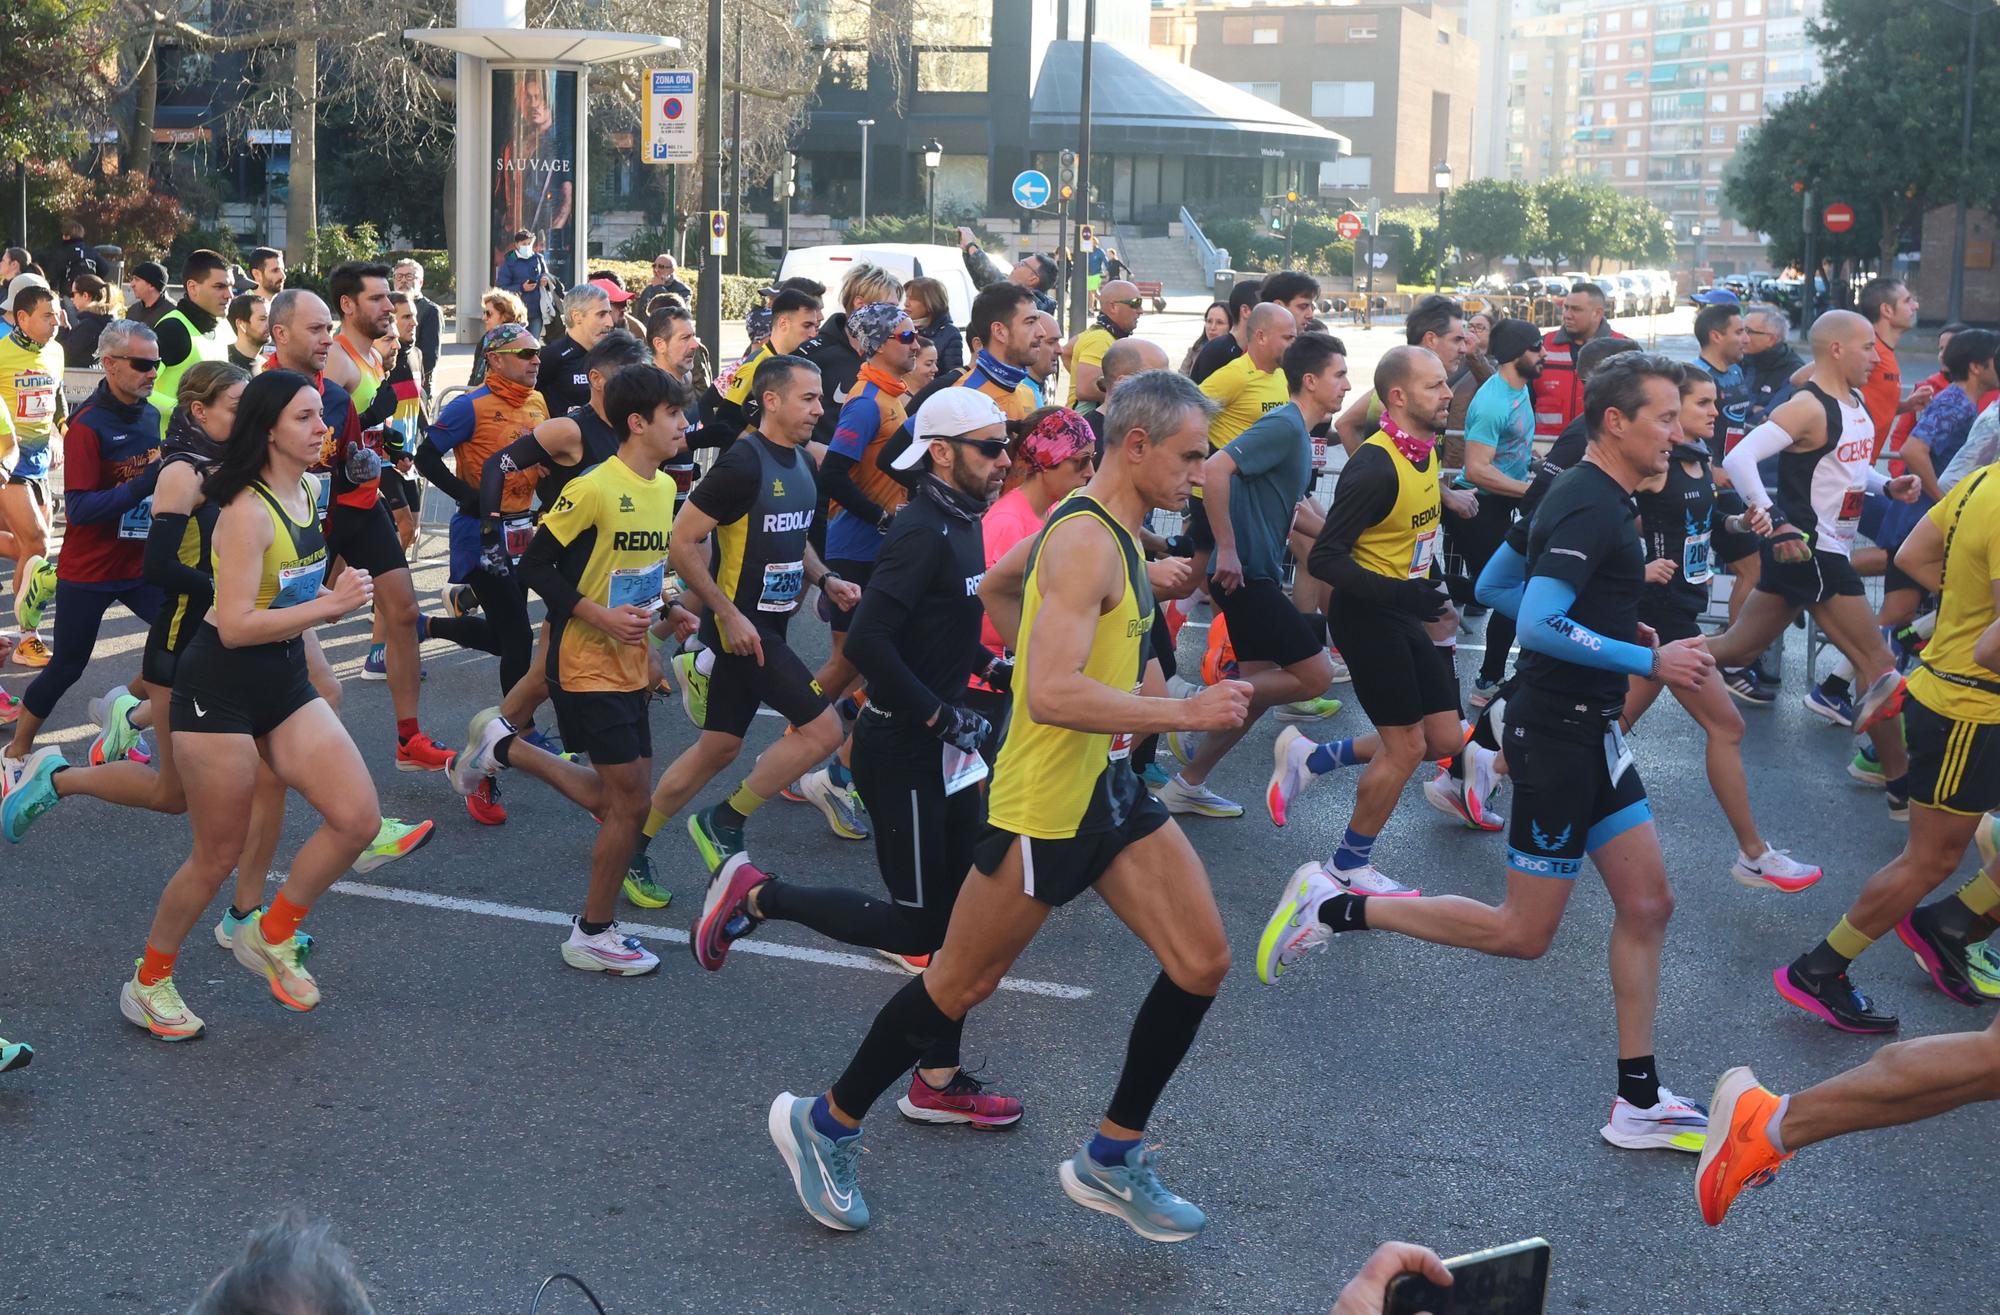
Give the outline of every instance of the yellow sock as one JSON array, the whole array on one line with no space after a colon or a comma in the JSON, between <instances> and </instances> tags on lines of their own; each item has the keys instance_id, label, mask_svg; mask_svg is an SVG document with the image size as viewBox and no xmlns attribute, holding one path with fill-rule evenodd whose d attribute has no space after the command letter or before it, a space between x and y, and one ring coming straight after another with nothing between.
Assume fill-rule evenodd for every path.
<instances>
[{"instance_id":1,"label":"yellow sock","mask_svg":"<svg viewBox=\"0 0 2000 1315\"><path fill-rule=\"evenodd\" d=\"M1829 947L1850 961L1859 957L1875 940L1853 927L1844 915L1826 939Z\"/></svg>"},{"instance_id":2,"label":"yellow sock","mask_svg":"<svg viewBox=\"0 0 2000 1315\"><path fill-rule=\"evenodd\" d=\"M651 809L642 829L642 834L649 840L656 837L670 819L669 815L663 813L656 809Z\"/></svg>"},{"instance_id":3,"label":"yellow sock","mask_svg":"<svg viewBox=\"0 0 2000 1315\"><path fill-rule=\"evenodd\" d=\"M1996 884L1992 876L1983 871L1957 892L1956 898L1974 914L1987 915L2000 905L2000 884Z\"/></svg>"},{"instance_id":4,"label":"yellow sock","mask_svg":"<svg viewBox=\"0 0 2000 1315\"><path fill-rule=\"evenodd\" d=\"M726 800L728 806L746 819L752 815L766 802L766 798L755 793L750 787L747 780Z\"/></svg>"}]
</instances>

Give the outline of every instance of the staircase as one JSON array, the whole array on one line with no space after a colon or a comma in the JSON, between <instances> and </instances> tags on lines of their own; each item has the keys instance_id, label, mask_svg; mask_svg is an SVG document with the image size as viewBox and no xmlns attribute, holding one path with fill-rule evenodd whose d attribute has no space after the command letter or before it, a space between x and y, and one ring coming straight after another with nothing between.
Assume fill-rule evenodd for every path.
<instances>
[{"instance_id":1,"label":"staircase","mask_svg":"<svg viewBox=\"0 0 2000 1315\"><path fill-rule=\"evenodd\" d=\"M1186 238L1157 237L1153 238L1117 237L1111 240L1125 262L1132 267L1134 280L1161 282L1168 297L1206 296L1207 291L1200 265L1193 256Z\"/></svg>"}]
</instances>

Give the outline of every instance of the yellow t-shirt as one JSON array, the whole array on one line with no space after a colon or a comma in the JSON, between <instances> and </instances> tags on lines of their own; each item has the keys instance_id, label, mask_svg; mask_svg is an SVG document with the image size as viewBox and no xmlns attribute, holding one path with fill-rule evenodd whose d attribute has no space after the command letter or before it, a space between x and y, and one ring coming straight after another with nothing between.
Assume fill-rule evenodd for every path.
<instances>
[{"instance_id":1,"label":"yellow t-shirt","mask_svg":"<svg viewBox=\"0 0 2000 1315\"><path fill-rule=\"evenodd\" d=\"M1954 675L2000 685L2000 674L1982 667L1972 656L1979 637L1996 619L1991 584L2000 578L2000 465L1989 465L1961 480L1926 516L1945 537L1945 557L1936 631L1923 650L1923 664L1908 680L1909 693L1931 710L1954 721L1982 724L2000 723L2000 695L1956 683L1944 677Z\"/></svg>"},{"instance_id":2,"label":"yellow t-shirt","mask_svg":"<svg viewBox=\"0 0 2000 1315\"><path fill-rule=\"evenodd\" d=\"M63 350L55 340L39 347L10 331L0 338L0 401L11 418L13 435L23 448L46 447L61 408L61 392L65 370Z\"/></svg>"},{"instance_id":3,"label":"yellow t-shirt","mask_svg":"<svg viewBox=\"0 0 2000 1315\"><path fill-rule=\"evenodd\" d=\"M1207 376L1200 385L1200 390L1223 408L1209 423L1209 442L1213 450L1220 450L1266 413L1289 402L1288 382L1282 368L1266 372L1258 370L1247 353L1236 357ZM1199 486L1192 491L1197 498L1203 496L1203 490Z\"/></svg>"},{"instance_id":4,"label":"yellow t-shirt","mask_svg":"<svg viewBox=\"0 0 2000 1315\"><path fill-rule=\"evenodd\" d=\"M583 597L610 608L631 604L650 608L662 602L676 489L673 479L657 473L643 478L615 456L569 482L540 524L563 549L558 568ZM632 692L646 689L650 683L646 645L626 645L572 614L555 622L547 663L550 680L565 691Z\"/></svg>"},{"instance_id":5,"label":"yellow t-shirt","mask_svg":"<svg viewBox=\"0 0 2000 1315\"><path fill-rule=\"evenodd\" d=\"M1068 389L1067 405L1073 409L1077 404L1077 373L1083 365L1087 364L1101 368L1103 357L1115 339L1111 333L1100 325L1086 330L1074 339Z\"/></svg>"}]
</instances>

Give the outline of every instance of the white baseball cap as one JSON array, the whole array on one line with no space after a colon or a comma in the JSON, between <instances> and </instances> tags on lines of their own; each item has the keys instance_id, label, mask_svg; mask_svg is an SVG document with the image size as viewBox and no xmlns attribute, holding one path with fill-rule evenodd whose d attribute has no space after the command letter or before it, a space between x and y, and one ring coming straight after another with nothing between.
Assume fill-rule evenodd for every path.
<instances>
[{"instance_id":1,"label":"white baseball cap","mask_svg":"<svg viewBox=\"0 0 2000 1315\"><path fill-rule=\"evenodd\" d=\"M41 276L27 271L16 276L8 286L6 300L0 303L0 313L12 313L16 297L23 291L29 288L39 288L52 291L49 283Z\"/></svg>"},{"instance_id":2,"label":"white baseball cap","mask_svg":"<svg viewBox=\"0 0 2000 1315\"><path fill-rule=\"evenodd\" d=\"M1007 417L991 397L980 389L963 386L952 386L939 390L923 403L912 422L914 439L891 463L893 470L909 470L929 454L928 442L934 438L955 438L989 426L1006 423Z\"/></svg>"}]
</instances>

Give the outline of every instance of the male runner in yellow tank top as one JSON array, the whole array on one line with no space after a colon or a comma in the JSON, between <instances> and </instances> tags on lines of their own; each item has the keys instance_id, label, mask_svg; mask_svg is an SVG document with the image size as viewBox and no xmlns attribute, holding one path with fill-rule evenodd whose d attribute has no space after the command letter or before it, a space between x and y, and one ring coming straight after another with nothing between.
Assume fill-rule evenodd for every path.
<instances>
[{"instance_id":1,"label":"male runner in yellow tank top","mask_svg":"<svg viewBox=\"0 0 2000 1315\"><path fill-rule=\"evenodd\" d=\"M1018 651L1011 727L995 768L987 822L941 949L929 969L888 1001L846 1072L823 1097L778 1095L767 1123L809 1214L829 1228L854 1231L869 1222L858 1184L859 1122L872 1103L918 1061L928 1040L988 996L1052 911L1092 887L1158 956L1162 969L1137 1017L1120 1082L1096 1136L1057 1170L1065 1193L1082 1206L1117 1216L1149 1241L1174 1242L1194 1237L1206 1222L1199 1208L1161 1186L1142 1138L1152 1107L1185 1055L1230 963L1228 945L1202 863L1164 807L1141 787L1129 761L1132 740L1149 732L1235 727L1248 713L1249 685L1223 681L1186 700L1168 699L1157 671L1147 674L1153 605L1136 536L1147 509L1182 505L1208 453L1207 425L1216 408L1183 376L1156 369L1122 380L1107 410L1105 461L1089 485L1055 508L1041 533L1010 550L986 575L980 592L997 629Z\"/></svg>"}]
</instances>

